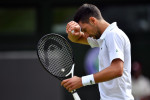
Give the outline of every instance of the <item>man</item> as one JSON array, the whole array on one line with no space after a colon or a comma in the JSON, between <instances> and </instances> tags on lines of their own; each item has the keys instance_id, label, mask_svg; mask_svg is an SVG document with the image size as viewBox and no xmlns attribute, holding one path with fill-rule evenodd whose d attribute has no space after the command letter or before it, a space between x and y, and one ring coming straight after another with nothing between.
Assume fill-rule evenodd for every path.
<instances>
[{"instance_id":1,"label":"man","mask_svg":"<svg viewBox=\"0 0 150 100\"><path fill-rule=\"evenodd\" d=\"M99 72L97 73L81 77L81 78L76 76L72 78L68 79L62 81L61 85L62 85L69 91L73 91L71 90L77 89L83 86L90 85L97 83L98 83L100 92L101 100L134 100L132 95L131 92L131 73L130 75L131 69L131 57L130 52L131 54L130 47L130 42L128 38L123 31L118 28L116 24L116 22L111 24L110 24L104 20L101 14L99 9L95 6L91 4L84 4L79 8L74 17L74 21L69 22L66 27L66 31L68 35L68 37L72 42L90 45L92 47L98 47L100 48L99 53Z\"/></svg>"},{"instance_id":2,"label":"man","mask_svg":"<svg viewBox=\"0 0 150 100\"><path fill-rule=\"evenodd\" d=\"M150 80L142 74L142 64L140 62L136 61L135 60L132 64L132 70L131 68L132 76L132 86L133 84L132 91L133 95L135 99L136 100L150 100Z\"/></svg>"}]
</instances>

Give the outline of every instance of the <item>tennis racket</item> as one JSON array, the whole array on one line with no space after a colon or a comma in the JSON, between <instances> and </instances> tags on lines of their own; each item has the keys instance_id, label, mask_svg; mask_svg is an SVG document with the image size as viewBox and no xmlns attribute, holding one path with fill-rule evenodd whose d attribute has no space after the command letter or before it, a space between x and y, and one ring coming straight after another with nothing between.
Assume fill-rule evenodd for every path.
<instances>
[{"instance_id":1,"label":"tennis racket","mask_svg":"<svg viewBox=\"0 0 150 100\"><path fill-rule=\"evenodd\" d=\"M52 33L44 36L40 39L37 45L37 51L38 57L41 63L46 70L52 75L58 79L62 81L63 80L69 78L70 76L73 77L74 75L74 62L73 53L72 49L70 45L66 39L60 35ZM74 100L80 100L80 98L76 91L77 90L74 90L71 92L74 98Z\"/></svg>"}]
</instances>

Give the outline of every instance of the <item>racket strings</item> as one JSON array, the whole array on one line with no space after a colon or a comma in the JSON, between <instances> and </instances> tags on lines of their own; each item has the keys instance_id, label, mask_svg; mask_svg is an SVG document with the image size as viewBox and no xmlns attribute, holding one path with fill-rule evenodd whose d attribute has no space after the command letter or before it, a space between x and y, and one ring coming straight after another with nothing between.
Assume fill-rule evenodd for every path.
<instances>
[{"instance_id":1,"label":"racket strings","mask_svg":"<svg viewBox=\"0 0 150 100\"><path fill-rule=\"evenodd\" d=\"M65 75L69 73L72 67L73 63L73 59L72 50L70 46L66 40L61 37L53 35L48 35L50 36L47 36L40 40L38 48L38 53L40 60L44 66L49 72L55 76L60 77L65 77Z\"/></svg>"}]
</instances>

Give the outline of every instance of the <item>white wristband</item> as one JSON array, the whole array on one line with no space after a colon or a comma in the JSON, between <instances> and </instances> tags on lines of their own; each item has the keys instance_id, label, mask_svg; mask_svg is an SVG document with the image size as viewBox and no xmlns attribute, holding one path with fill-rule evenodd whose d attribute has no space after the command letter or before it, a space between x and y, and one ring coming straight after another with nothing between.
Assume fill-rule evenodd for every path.
<instances>
[{"instance_id":1,"label":"white wristband","mask_svg":"<svg viewBox=\"0 0 150 100\"><path fill-rule=\"evenodd\" d=\"M82 82L83 86L95 84L95 82L93 74L85 76L82 77Z\"/></svg>"}]
</instances>

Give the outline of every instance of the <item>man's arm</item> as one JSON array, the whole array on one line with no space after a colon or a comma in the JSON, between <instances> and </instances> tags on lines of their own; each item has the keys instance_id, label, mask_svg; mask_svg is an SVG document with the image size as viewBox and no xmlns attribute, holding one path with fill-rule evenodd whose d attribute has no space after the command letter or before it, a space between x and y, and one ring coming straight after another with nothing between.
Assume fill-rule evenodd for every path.
<instances>
[{"instance_id":1,"label":"man's arm","mask_svg":"<svg viewBox=\"0 0 150 100\"><path fill-rule=\"evenodd\" d=\"M122 76L123 72L123 64L124 64L122 60L118 59L114 59L111 64L110 66L103 70L97 73L93 74L95 82L96 83L108 81L118 77ZM83 86L82 81L83 80L79 77L75 76L75 77L68 79L67 79L63 81L62 81L61 85L62 85L69 91L73 91L71 90L77 89Z\"/></svg>"},{"instance_id":2,"label":"man's arm","mask_svg":"<svg viewBox=\"0 0 150 100\"><path fill-rule=\"evenodd\" d=\"M118 77L122 76L123 72L123 64L124 64L122 60L118 59L114 59L109 67L108 67L100 72L99 72L95 74L94 73L94 77L95 83L103 82L111 80Z\"/></svg>"},{"instance_id":3,"label":"man's arm","mask_svg":"<svg viewBox=\"0 0 150 100\"><path fill-rule=\"evenodd\" d=\"M77 23L73 21L72 21L68 23L66 27L66 32L68 35L68 39L73 42L76 43L84 44L89 45L87 41L87 37L85 36L83 32L81 32L81 28L78 23Z\"/></svg>"}]
</instances>

